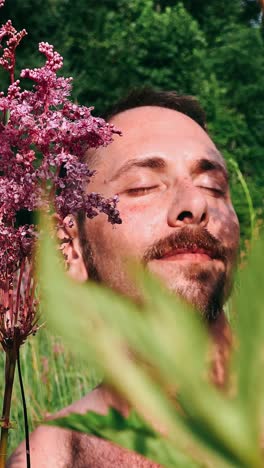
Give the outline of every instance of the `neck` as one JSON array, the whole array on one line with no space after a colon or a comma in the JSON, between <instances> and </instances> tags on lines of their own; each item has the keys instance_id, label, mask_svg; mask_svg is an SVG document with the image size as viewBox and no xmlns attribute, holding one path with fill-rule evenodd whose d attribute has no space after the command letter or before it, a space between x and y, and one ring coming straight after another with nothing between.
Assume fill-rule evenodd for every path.
<instances>
[{"instance_id":1,"label":"neck","mask_svg":"<svg viewBox=\"0 0 264 468\"><path fill-rule=\"evenodd\" d=\"M228 381L228 365L232 341L231 329L223 311L221 313L216 320L208 325L209 333L211 337L212 346L210 379L218 388L226 389ZM131 406L127 400L116 391L114 387L107 384L102 384L100 387L100 391L107 408L112 407L119 411L124 417L128 417L131 410ZM146 414L146 418L157 431L163 434L167 433L166 428L163 427L158 423L149 419ZM169 394L170 389L167 389Z\"/></svg>"},{"instance_id":2,"label":"neck","mask_svg":"<svg viewBox=\"0 0 264 468\"><path fill-rule=\"evenodd\" d=\"M221 388L225 388L228 382L228 366L232 343L232 338L231 329L227 319L223 311L222 311L214 322L209 323L209 333L211 337L213 345L212 348L211 361L212 363L210 376L213 383L214 383Z\"/></svg>"},{"instance_id":3,"label":"neck","mask_svg":"<svg viewBox=\"0 0 264 468\"><path fill-rule=\"evenodd\" d=\"M218 387L223 389L227 386L228 380L228 365L232 343L232 336L230 326L225 316L224 312L221 312L216 320L208 325L209 333L211 337L212 344L211 351L211 366L210 377L212 382ZM118 410L122 414L127 417L131 409L130 405L113 387L108 384L102 384L100 387L104 401L108 407L112 407Z\"/></svg>"}]
</instances>

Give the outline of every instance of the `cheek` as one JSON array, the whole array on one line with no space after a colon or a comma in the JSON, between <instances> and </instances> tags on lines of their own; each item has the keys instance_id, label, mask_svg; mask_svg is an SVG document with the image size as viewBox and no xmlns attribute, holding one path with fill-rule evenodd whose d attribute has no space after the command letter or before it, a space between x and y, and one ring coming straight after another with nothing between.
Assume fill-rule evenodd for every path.
<instances>
[{"instance_id":1,"label":"cheek","mask_svg":"<svg viewBox=\"0 0 264 468\"><path fill-rule=\"evenodd\" d=\"M162 235L162 230L166 224L166 217L163 210L157 208L155 204L151 206L144 203L137 205L126 206L120 202L118 207L123 224L112 226L107 220L105 215L101 214L89 222L87 229L87 235L99 256L110 254L112 257L114 252L116 256L126 255L128 254L141 257L145 250L150 247L155 240L159 239Z\"/></svg>"},{"instance_id":2,"label":"cheek","mask_svg":"<svg viewBox=\"0 0 264 468\"><path fill-rule=\"evenodd\" d=\"M138 236L142 239L142 243L146 243L148 247L156 238L162 235L162 230L164 233L164 228L166 228L167 221L166 210L162 207L158 206L154 201L152 205L140 202L140 204L131 206L120 206L120 214L123 224L122 224L125 231L130 231L133 236Z\"/></svg>"},{"instance_id":3,"label":"cheek","mask_svg":"<svg viewBox=\"0 0 264 468\"><path fill-rule=\"evenodd\" d=\"M232 207L224 205L216 209L211 211L210 221L210 225L212 229L212 233L227 246L235 248L238 246L239 240L239 234L240 232L238 219L236 214Z\"/></svg>"}]
</instances>

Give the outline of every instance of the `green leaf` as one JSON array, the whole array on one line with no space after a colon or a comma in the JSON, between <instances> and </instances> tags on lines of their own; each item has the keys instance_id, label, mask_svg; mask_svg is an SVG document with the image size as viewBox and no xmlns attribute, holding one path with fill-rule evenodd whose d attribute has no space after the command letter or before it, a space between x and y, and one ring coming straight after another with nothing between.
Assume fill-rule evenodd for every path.
<instances>
[{"instance_id":1,"label":"green leaf","mask_svg":"<svg viewBox=\"0 0 264 468\"><path fill-rule=\"evenodd\" d=\"M77 414L70 414L69 416L50 421L49 424L93 435L110 441L128 449L135 451L151 460L161 464L165 467L170 468L195 468L203 466L194 462L187 456L179 451L167 440L149 426L136 412L132 411L128 418L123 417L117 410L110 408L107 415L101 415L94 412L90 411L83 415Z\"/></svg>"},{"instance_id":2,"label":"green leaf","mask_svg":"<svg viewBox=\"0 0 264 468\"><path fill-rule=\"evenodd\" d=\"M179 414L173 405L148 375L124 353L124 338L131 336L135 337L142 329L147 330L147 324L144 324L144 318L133 303L102 286L89 281L85 286L75 282L65 275L61 259L56 251L56 245L48 230L49 223L47 218L43 218L42 223L43 238L41 248L39 252L39 281L42 297L42 307L46 312L47 324L59 334L63 335L71 349L78 353L89 364L96 362L104 371L108 380L124 393L134 407L140 412L146 412L168 429L179 448L192 450L195 446L196 456L203 455L200 448L192 437L190 432L184 425ZM155 342L152 342L151 350L155 348ZM150 340L148 339L145 346L148 346Z\"/></svg>"},{"instance_id":3,"label":"green leaf","mask_svg":"<svg viewBox=\"0 0 264 468\"><path fill-rule=\"evenodd\" d=\"M141 271L139 280L147 303L140 306L117 294L103 286L90 281L85 285L76 283L66 276L50 236L45 234L40 255L40 280L42 288L42 296L50 325L65 337L72 349L78 351L86 362L93 360L101 366L107 378L130 402L137 411L166 428L169 442L178 449L192 455L196 461L208 463L219 468L237 466L255 468L261 466L257 439L253 437L255 433L242 405L225 397L208 383L206 375L205 355L207 339L201 324L201 320L160 286L157 281L145 272ZM168 396L165 390L168 384L176 384L187 416L177 410L176 400ZM139 359L133 361L127 352L127 347ZM139 364L143 362L150 364L150 370ZM195 344L195 355L192 351Z\"/></svg>"},{"instance_id":4,"label":"green leaf","mask_svg":"<svg viewBox=\"0 0 264 468\"><path fill-rule=\"evenodd\" d=\"M208 336L202 326L200 315L163 288L156 279L136 265L133 273L144 294L147 304L144 314L149 312L151 335L156 347L162 358L160 367L166 363L169 367L171 374L166 374L170 382L178 382L179 396L180 401L188 417L184 422L191 432L197 436L202 442L221 453L232 463L242 463L243 459L250 464L258 463L258 455L254 456L254 452L258 453L257 441L255 434L242 405L227 398L205 379L204 374L207 365L205 357L208 351ZM190 353L190 349L194 349L196 353Z\"/></svg>"},{"instance_id":5,"label":"green leaf","mask_svg":"<svg viewBox=\"0 0 264 468\"><path fill-rule=\"evenodd\" d=\"M255 437L260 438L261 421L264 407L264 374L263 370L264 364L264 272L263 264L264 252L264 240L258 240L252 247L249 257L247 267L240 272L238 279L238 292L236 296L236 320L235 324L236 332L236 352L234 357L233 372L237 374L236 384L238 396L252 424L254 421Z\"/></svg>"}]
</instances>

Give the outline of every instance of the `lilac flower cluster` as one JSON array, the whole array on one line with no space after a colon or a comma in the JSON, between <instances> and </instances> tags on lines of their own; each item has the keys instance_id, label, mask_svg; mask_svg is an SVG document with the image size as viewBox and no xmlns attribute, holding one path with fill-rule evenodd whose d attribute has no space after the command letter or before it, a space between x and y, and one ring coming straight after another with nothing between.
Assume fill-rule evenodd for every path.
<instances>
[{"instance_id":1,"label":"lilac flower cluster","mask_svg":"<svg viewBox=\"0 0 264 468\"><path fill-rule=\"evenodd\" d=\"M2 150L0 165L0 170L3 175L0 186L1 200L0 209L5 217L12 217L20 209L32 210L36 208L45 195L46 186L52 187L52 192L55 196L55 204L59 214L63 217L70 213L74 215L80 210L84 210L89 217L93 217L100 211L107 213L111 223L120 222L118 212L115 208L117 199L105 200L99 196L94 197L86 193L86 185L93 173L88 168L86 163L82 162L87 148L96 147L110 143L115 129L100 118L96 118L91 115L92 109L77 105L68 100L71 89L71 78L57 77L56 72L62 65L62 57L54 51L52 46L46 43L40 43L39 49L46 57L46 64L41 68L32 70L26 69L21 72L21 77L30 79L35 83L33 91L21 91L19 81L14 82L9 88L7 96L0 95L0 111L4 115L9 115L7 124L2 123L0 129L1 146Z\"/></svg>"},{"instance_id":2,"label":"lilac flower cluster","mask_svg":"<svg viewBox=\"0 0 264 468\"><path fill-rule=\"evenodd\" d=\"M19 32L13 27L11 20L8 20L6 24L1 27L0 34L0 42L2 42L3 38L6 37L8 38L7 43L7 47L4 49L3 54L0 60L0 64L3 68L9 72L11 77L11 81L15 80L14 79L15 63L15 52L17 47L22 39L27 33L25 29ZM3 0L1 4L0 2L0 7L4 5L4 1Z\"/></svg>"},{"instance_id":3,"label":"lilac flower cluster","mask_svg":"<svg viewBox=\"0 0 264 468\"><path fill-rule=\"evenodd\" d=\"M83 158L87 149L109 144L114 133L120 133L113 126L91 115L92 108L76 105L69 100L72 79L57 76L58 70L62 67L63 59L48 43L39 43L39 51L45 56L46 62L43 67L23 70L20 76L32 81L32 90L21 90L20 80L14 81L15 49L27 31L17 32L9 20L0 30L0 46L2 50L0 65L9 72L11 84L6 95L0 92L0 341L5 346L14 339L22 342L35 326L35 310L33 270L30 266L36 233L34 226L28 225L17 227L16 218L21 210L32 211L49 206L51 201L62 219L69 214L74 215L83 210L90 219L100 212L105 213L111 223L121 223L117 207L117 197L106 199L97 193L87 193L87 185L94 172L89 169ZM1 46L4 39L7 46ZM0 0L0 8L5 3Z\"/></svg>"}]
</instances>

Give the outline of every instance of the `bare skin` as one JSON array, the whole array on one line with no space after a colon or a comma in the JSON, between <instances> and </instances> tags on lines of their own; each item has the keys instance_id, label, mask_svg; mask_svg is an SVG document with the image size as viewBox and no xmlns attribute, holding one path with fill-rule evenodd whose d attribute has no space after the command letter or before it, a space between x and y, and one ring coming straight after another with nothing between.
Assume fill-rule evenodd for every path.
<instances>
[{"instance_id":1,"label":"bare skin","mask_svg":"<svg viewBox=\"0 0 264 468\"><path fill-rule=\"evenodd\" d=\"M68 257L70 274L81 281L86 281L93 275L111 287L135 299L139 294L126 273L128 255L145 262L147 268L159 277L169 289L193 304L206 316L211 317L208 326L215 345L212 357L212 380L223 387L226 376L226 366L230 344L230 332L222 311L222 306L230 291L232 272L235 264L239 235L239 224L230 199L224 160L207 134L190 118L173 110L147 106L123 112L113 118L113 123L123 131L123 137L116 136L114 141L109 147L98 150L93 157L93 164L97 172L89 186L89 191L97 191L108 197L118 193L120 198L118 206L123 224L114 228L106 222L103 214L90 221L85 221L82 235L89 240L89 245L83 246L76 225L64 232L63 236L70 236L71 240L64 248ZM86 467L101 468L156 467L160 466L133 453L120 448L108 442L57 428L42 426L31 434L32 468L53 467ZM103 414L112 406L118 409L126 416L129 411L129 405L111 391L102 386L60 413L84 412L90 409ZM178 234L182 232L189 236L211 235L225 251L225 258L203 248L178 249ZM25 449L22 443L11 458L7 467L25 468ZM168 239L172 239L170 251L164 250ZM160 256L156 255L158 245Z\"/></svg>"},{"instance_id":2,"label":"bare skin","mask_svg":"<svg viewBox=\"0 0 264 468\"><path fill-rule=\"evenodd\" d=\"M66 468L70 467L81 468L126 468L131 467L152 468L156 468L160 466L130 451L121 448L109 442L90 436L54 427L41 426L31 434L31 459L33 468ZM64 416L72 412L85 413L89 410L95 411L101 414L106 414L111 406L120 411L126 417L129 412L129 405L120 398L111 390L103 386L94 390L79 401L64 409L58 412L56 416ZM25 446L23 442L18 448L9 461L7 467L18 468L26 467L25 454Z\"/></svg>"}]
</instances>

